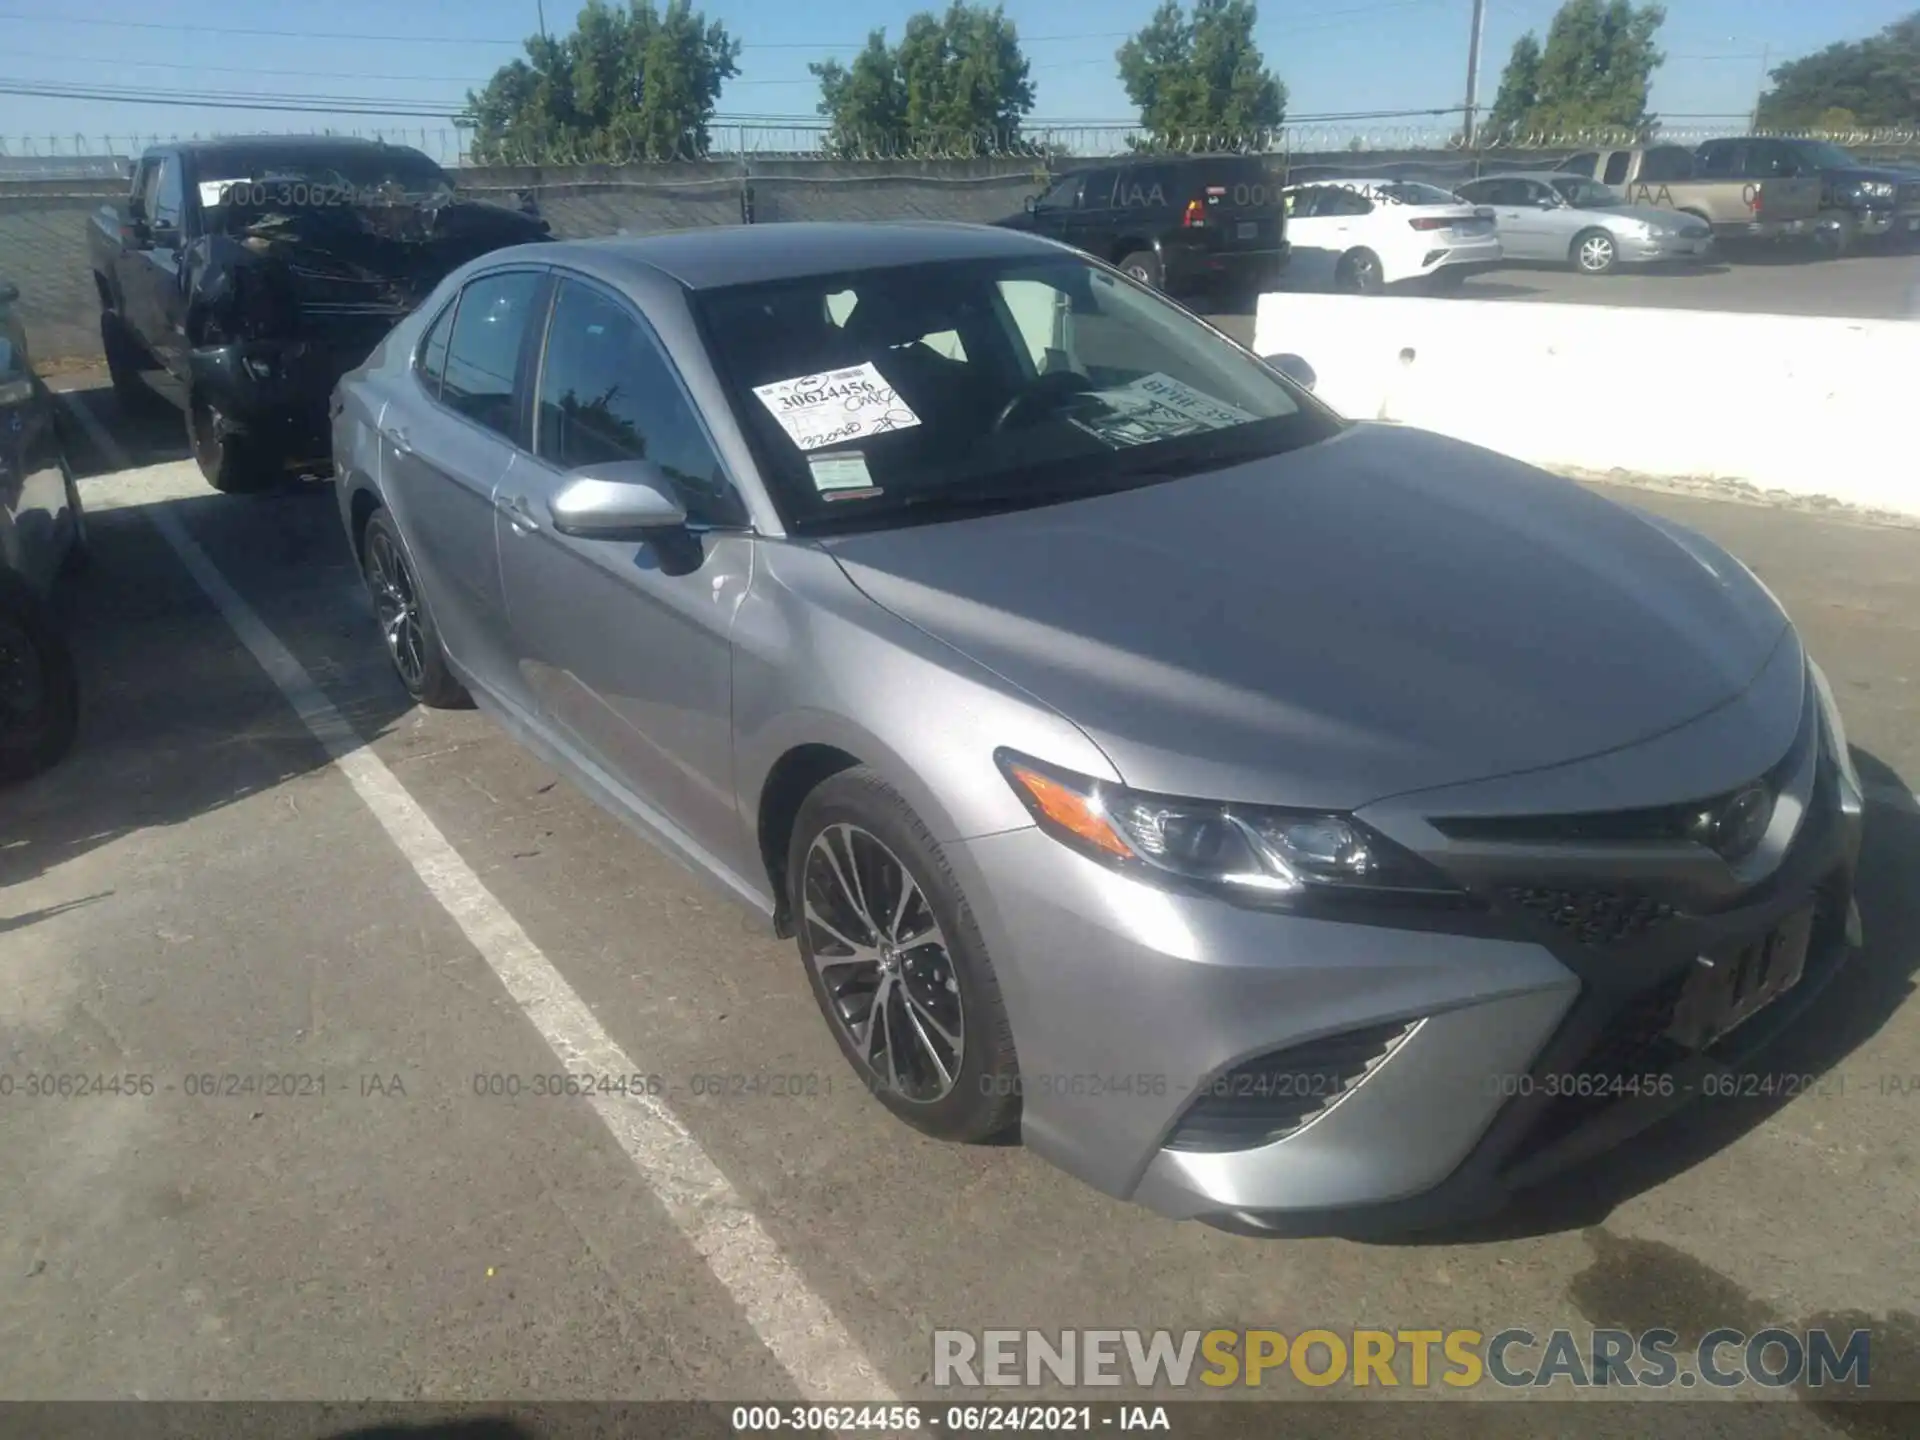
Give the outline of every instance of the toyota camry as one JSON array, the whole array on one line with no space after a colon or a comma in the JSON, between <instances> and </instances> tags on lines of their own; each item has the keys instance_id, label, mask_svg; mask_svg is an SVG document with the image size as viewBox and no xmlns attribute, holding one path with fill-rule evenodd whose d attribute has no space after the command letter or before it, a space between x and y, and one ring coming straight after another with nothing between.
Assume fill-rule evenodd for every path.
<instances>
[{"instance_id":1,"label":"toyota camry","mask_svg":"<svg viewBox=\"0 0 1920 1440\"><path fill-rule=\"evenodd\" d=\"M1773 595L1741 562L1695 533L1494 453L1425 432L1346 420L1315 399L1300 355L1257 358L1152 290L1056 242L994 228L907 223L747 227L503 249L460 268L338 388L334 421L339 505L399 680L425 705L479 704L608 808L790 936L826 1027L880 1106L933 1137L976 1142L1007 1133L1101 1190L1171 1215L1267 1234L1412 1227L1485 1211L1519 1188L1614 1145L1710 1086L1792 1021L1858 941L1852 893L1862 798L1832 694Z\"/></svg>"}]
</instances>

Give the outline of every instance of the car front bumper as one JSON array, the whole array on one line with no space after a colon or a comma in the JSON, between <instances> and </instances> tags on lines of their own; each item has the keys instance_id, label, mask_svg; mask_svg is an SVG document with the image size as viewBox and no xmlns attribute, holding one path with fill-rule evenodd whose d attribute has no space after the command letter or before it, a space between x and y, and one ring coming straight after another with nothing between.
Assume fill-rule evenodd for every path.
<instances>
[{"instance_id":1,"label":"car front bumper","mask_svg":"<svg viewBox=\"0 0 1920 1440\"><path fill-rule=\"evenodd\" d=\"M1860 811L1842 802L1837 769L1823 755L1814 800L1779 866L1736 905L1598 951L1550 927L1499 913L1358 924L1248 908L1154 888L1088 862L1036 829L1006 832L953 846L953 864L995 960L1020 1060L1027 1146L1099 1189L1169 1216L1278 1235L1396 1233L1492 1213L1513 1193L1617 1144L1706 1092L1810 1003L1850 950ZM1801 982L1704 1051L1667 1040L1681 987L1706 949L1759 937L1811 904L1814 930ZM1257 1107L1291 1129L1238 1142L1209 1121L1225 1109Z\"/></svg>"},{"instance_id":2,"label":"car front bumper","mask_svg":"<svg viewBox=\"0 0 1920 1440\"><path fill-rule=\"evenodd\" d=\"M1621 262L1635 264L1702 262L1712 259L1717 251L1712 233L1695 236L1660 234L1644 237L1615 235L1617 250Z\"/></svg>"},{"instance_id":3,"label":"car front bumper","mask_svg":"<svg viewBox=\"0 0 1920 1440\"><path fill-rule=\"evenodd\" d=\"M355 336L338 345L291 340L253 340L195 349L189 355L191 382L195 394L210 400L233 430L271 442L281 449L289 463L324 461L328 457L331 437L329 401L337 381L365 359L373 344Z\"/></svg>"}]
</instances>

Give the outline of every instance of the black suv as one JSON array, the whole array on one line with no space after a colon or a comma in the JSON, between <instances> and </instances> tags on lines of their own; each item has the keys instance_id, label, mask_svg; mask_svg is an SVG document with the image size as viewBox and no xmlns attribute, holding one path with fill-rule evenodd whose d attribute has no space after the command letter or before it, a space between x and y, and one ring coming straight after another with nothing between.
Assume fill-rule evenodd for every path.
<instances>
[{"instance_id":1,"label":"black suv","mask_svg":"<svg viewBox=\"0 0 1920 1440\"><path fill-rule=\"evenodd\" d=\"M1173 293L1219 284L1256 289L1273 283L1288 262L1281 175L1257 156L1225 155L1130 160L1069 173L1056 178L1044 193L1028 200L1025 213L997 223L1059 239L1120 268L1142 282Z\"/></svg>"}]
</instances>

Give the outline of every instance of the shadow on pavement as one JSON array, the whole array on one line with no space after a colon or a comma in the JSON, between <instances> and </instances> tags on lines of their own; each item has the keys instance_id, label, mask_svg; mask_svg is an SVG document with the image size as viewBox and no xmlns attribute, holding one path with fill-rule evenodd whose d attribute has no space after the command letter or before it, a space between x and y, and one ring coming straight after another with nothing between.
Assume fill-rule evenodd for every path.
<instances>
[{"instance_id":1,"label":"shadow on pavement","mask_svg":"<svg viewBox=\"0 0 1920 1440\"><path fill-rule=\"evenodd\" d=\"M81 405L114 439L125 453L125 463L134 469L192 458L182 413L157 394L150 394L129 405L121 400L109 385L102 382L82 387L64 387L67 405ZM76 478L83 480L122 468L119 459L102 453L85 427L72 414L62 411L60 421L62 439Z\"/></svg>"},{"instance_id":2,"label":"shadow on pavement","mask_svg":"<svg viewBox=\"0 0 1920 1440\"><path fill-rule=\"evenodd\" d=\"M1868 800L1856 891L1865 942L1805 1013L1747 1068L1757 1075L1831 1078L1847 1058L1876 1033L1913 993L1920 961L1920 841L1920 804ZM1505 1212L1477 1225L1424 1233L1395 1243L1446 1244L1494 1242L1596 1227L1619 1205L1695 1166L1736 1141L1795 1100L1809 1086L1797 1083L1789 1093L1696 1103L1620 1147L1516 1197ZM1856 748L1855 760L1868 793L1912 795L1912 789L1888 766Z\"/></svg>"},{"instance_id":3,"label":"shadow on pavement","mask_svg":"<svg viewBox=\"0 0 1920 1440\"><path fill-rule=\"evenodd\" d=\"M5 834L0 836L0 887L22 883L68 860L145 829L180 824L327 765L328 756L141 511L120 509L90 517L95 563L60 595L60 607L80 672L81 714L78 740L64 761L46 774L5 792ZM413 707L384 660L371 619L343 604L343 589L356 581L328 488L312 487L308 493L170 500L144 507L144 514L167 512L213 556L227 579L296 653L364 742L380 736Z\"/></svg>"}]
</instances>

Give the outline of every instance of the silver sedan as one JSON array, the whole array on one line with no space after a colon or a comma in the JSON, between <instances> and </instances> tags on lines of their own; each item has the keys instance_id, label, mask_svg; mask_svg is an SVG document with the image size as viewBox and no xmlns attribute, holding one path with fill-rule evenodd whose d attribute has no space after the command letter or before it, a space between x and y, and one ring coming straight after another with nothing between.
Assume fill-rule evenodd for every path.
<instances>
[{"instance_id":1,"label":"silver sedan","mask_svg":"<svg viewBox=\"0 0 1920 1440\"><path fill-rule=\"evenodd\" d=\"M996 228L907 224L753 226L502 250L460 269L339 388L334 442L341 513L401 681L427 704L481 704L602 803L790 936L824 1020L861 1085L902 1121L954 1141L1007 1131L1098 1188L1166 1213L1254 1231L1410 1225L1471 1211L1650 1122L1794 1017L1847 954L1862 800L1831 696L1780 607L1745 567L1697 535L1490 452L1413 429L1345 422L1297 382L1126 275L1053 242Z\"/></svg>"},{"instance_id":2,"label":"silver sedan","mask_svg":"<svg viewBox=\"0 0 1920 1440\"><path fill-rule=\"evenodd\" d=\"M1587 274L1602 275L1624 265L1672 262L1704 262L1714 255L1712 228L1706 220L1674 210L1629 204L1616 190L1585 177L1557 172L1525 172L1484 177L1456 188L1461 198L1492 209L1506 259L1561 263Z\"/></svg>"}]
</instances>

